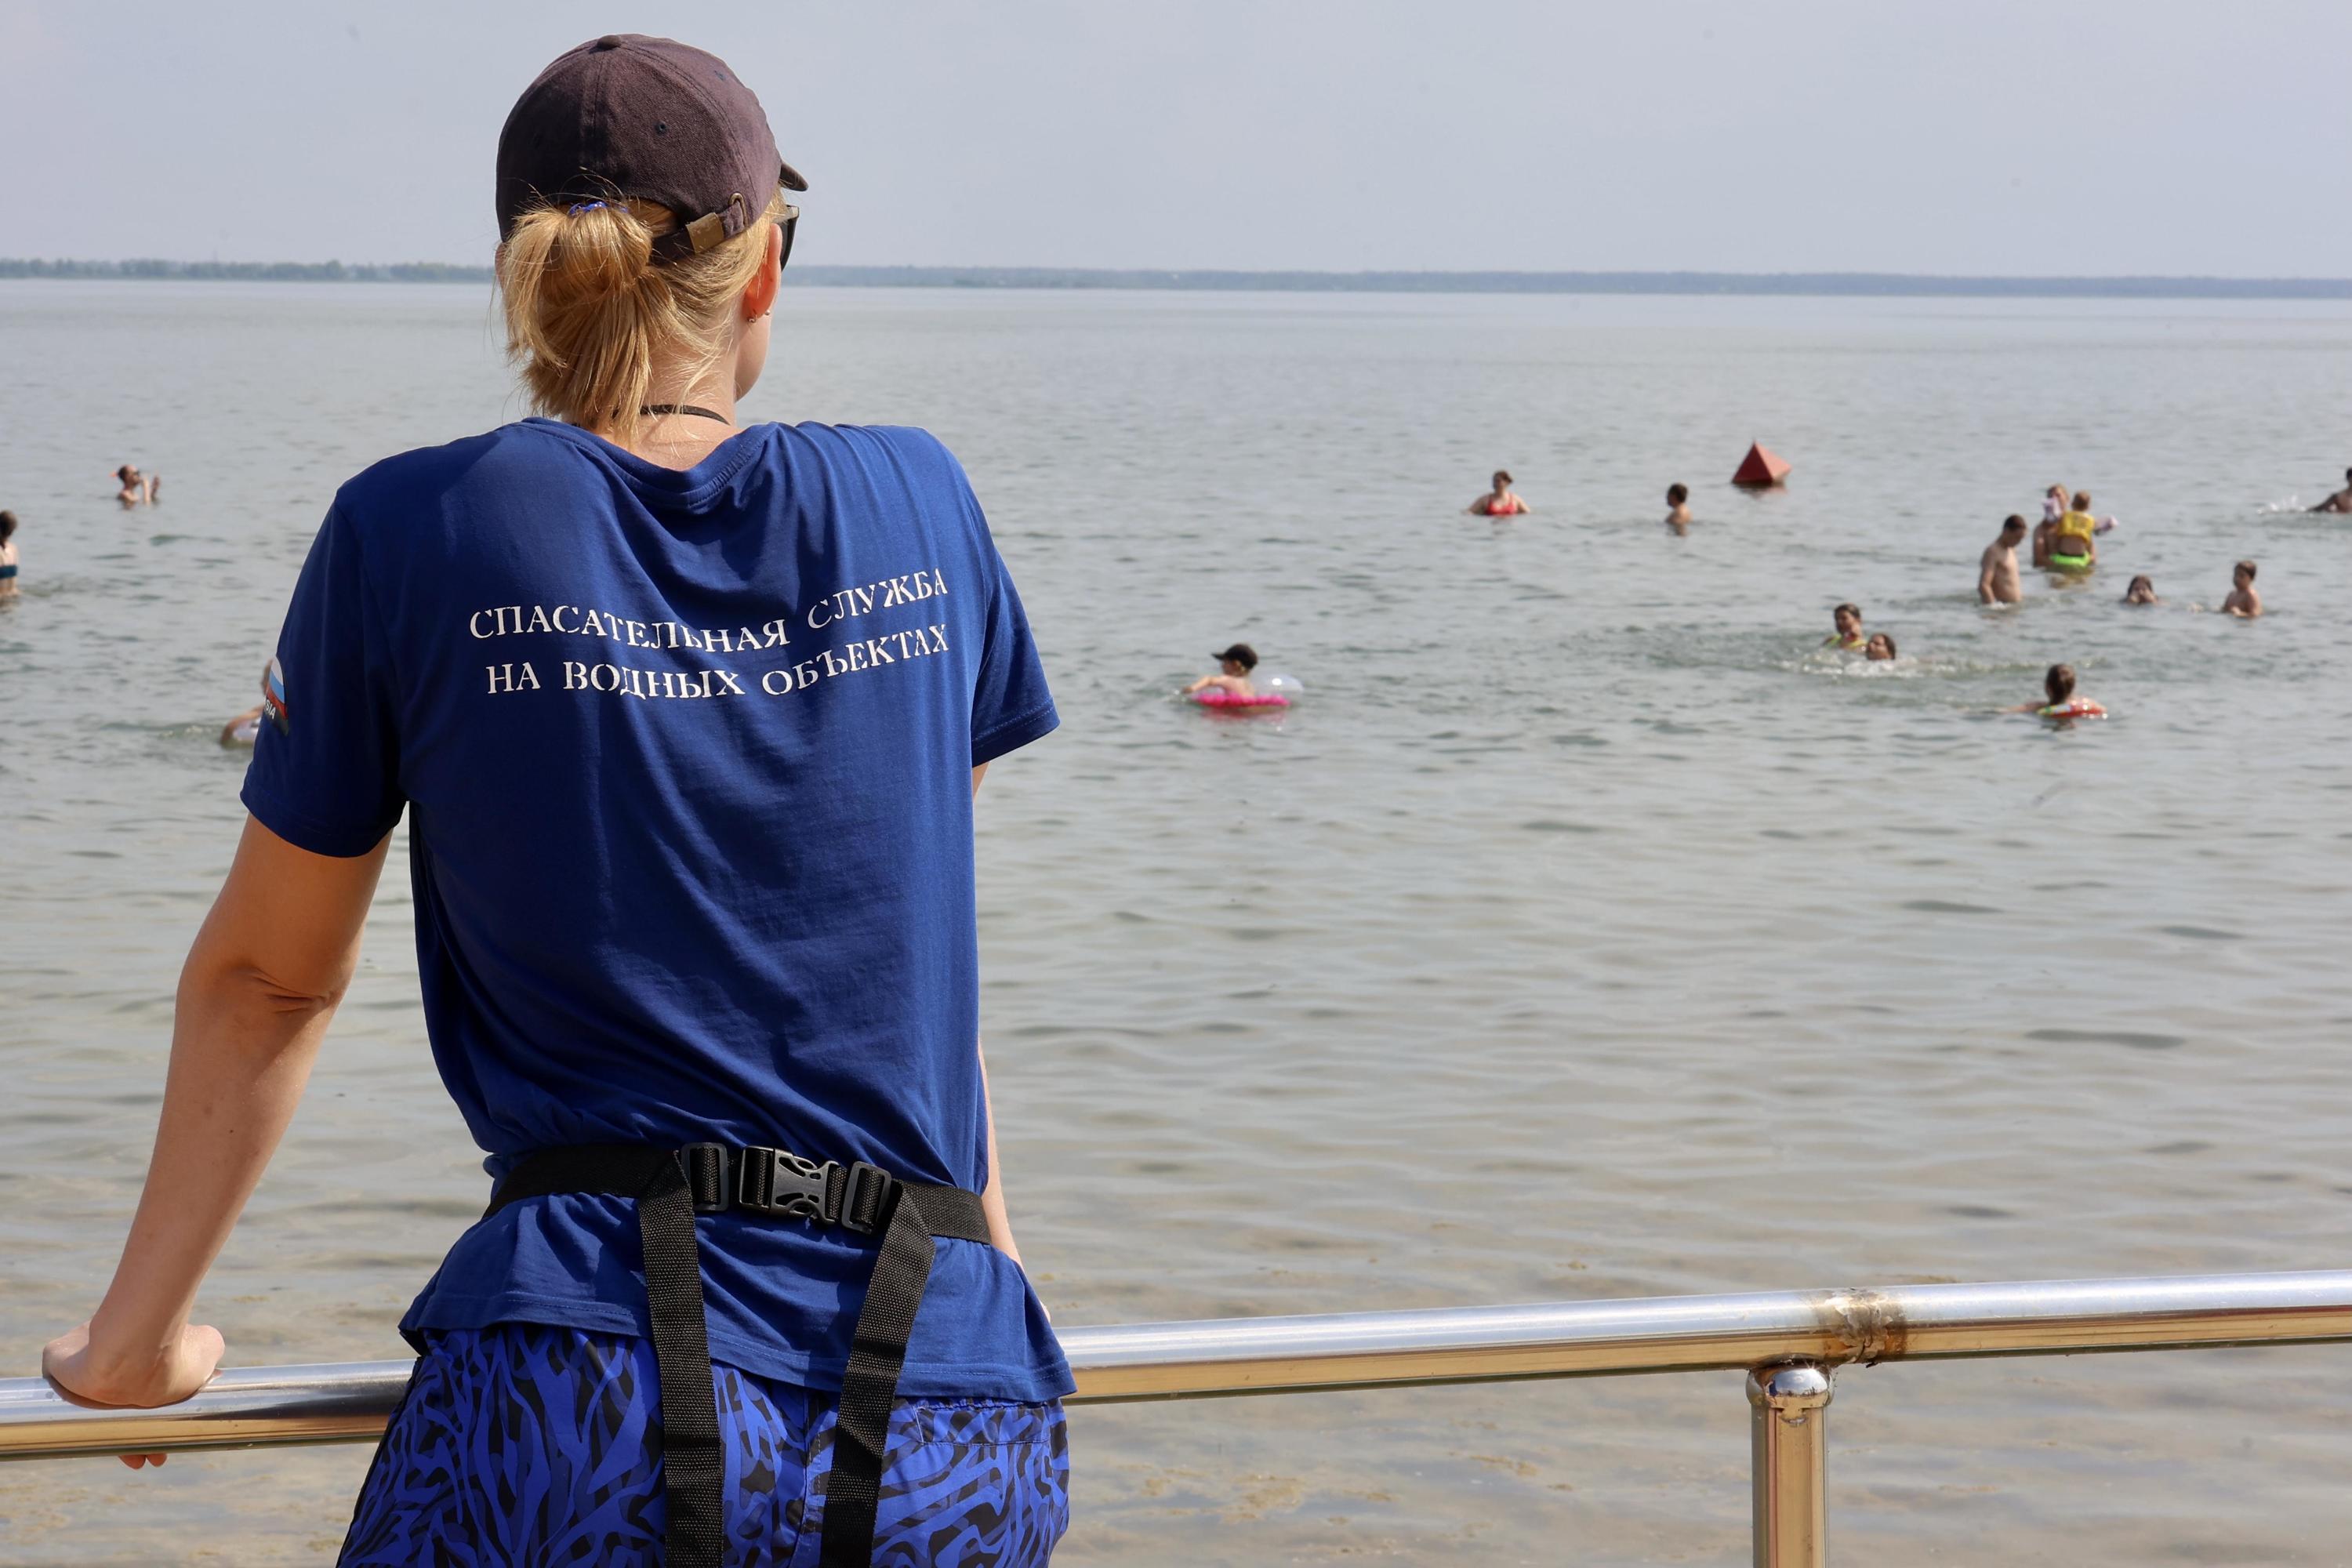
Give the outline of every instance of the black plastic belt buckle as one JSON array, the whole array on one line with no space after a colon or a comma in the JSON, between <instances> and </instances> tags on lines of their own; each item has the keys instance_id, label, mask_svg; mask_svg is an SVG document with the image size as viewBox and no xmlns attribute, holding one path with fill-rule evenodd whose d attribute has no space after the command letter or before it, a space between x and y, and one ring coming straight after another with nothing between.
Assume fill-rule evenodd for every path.
<instances>
[{"instance_id":1,"label":"black plastic belt buckle","mask_svg":"<svg viewBox=\"0 0 2352 1568\"><path fill-rule=\"evenodd\" d=\"M836 1189L831 1178L841 1168L830 1162L820 1163L783 1150L751 1146L739 1151L735 1198L737 1206L774 1216L802 1218L829 1223L838 1218L838 1211L829 1209L828 1197Z\"/></svg>"}]
</instances>

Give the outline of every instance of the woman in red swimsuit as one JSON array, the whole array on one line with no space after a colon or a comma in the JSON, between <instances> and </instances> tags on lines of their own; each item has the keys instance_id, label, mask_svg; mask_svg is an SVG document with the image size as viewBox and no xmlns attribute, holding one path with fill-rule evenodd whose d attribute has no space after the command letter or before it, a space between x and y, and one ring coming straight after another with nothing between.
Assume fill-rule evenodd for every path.
<instances>
[{"instance_id":1,"label":"woman in red swimsuit","mask_svg":"<svg viewBox=\"0 0 2352 1568\"><path fill-rule=\"evenodd\" d=\"M1530 512L1532 509L1511 489L1512 476L1506 470L1496 470L1492 477L1492 489L1473 501L1467 509L1472 515L1513 516Z\"/></svg>"}]
</instances>

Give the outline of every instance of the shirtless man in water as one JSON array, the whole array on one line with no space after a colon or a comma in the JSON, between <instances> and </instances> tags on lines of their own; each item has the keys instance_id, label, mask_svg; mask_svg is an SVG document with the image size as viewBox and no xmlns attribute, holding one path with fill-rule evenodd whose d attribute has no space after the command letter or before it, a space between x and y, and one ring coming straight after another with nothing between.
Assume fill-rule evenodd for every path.
<instances>
[{"instance_id":1,"label":"shirtless man in water","mask_svg":"<svg viewBox=\"0 0 2352 1568\"><path fill-rule=\"evenodd\" d=\"M1688 488L1678 482L1670 486L1665 493L1671 510L1664 520L1664 525L1677 535L1686 534L1688 526L1693 520L1688 504Z\"/></svg>"},{"instance_id":2,"label":"shirtless man in water","mask_svg":"<svg viewBox=\"0 0 2352 1568\"><path fill-rule=\"evenodd\" d=\"M2018 604L2022 598L2016 552L2017 546L2026 539L2028 530L2025 519L2013 513L2005 520L2000 535L1981 554L1977 594L1981 605Z\"/></svg>"},{"instance_id":3,"label":"shirtless man in water","mask_svg":"<svg viewBox=\"0 0 2352 1568\"><path fill-rule=\"evenodd\" d=\"M2313 513L2325 513L2344 514L2352 513L2352 468L2346 471L2346 487L2331 495L2308 510Z\"/></svg>"}]
</instances>

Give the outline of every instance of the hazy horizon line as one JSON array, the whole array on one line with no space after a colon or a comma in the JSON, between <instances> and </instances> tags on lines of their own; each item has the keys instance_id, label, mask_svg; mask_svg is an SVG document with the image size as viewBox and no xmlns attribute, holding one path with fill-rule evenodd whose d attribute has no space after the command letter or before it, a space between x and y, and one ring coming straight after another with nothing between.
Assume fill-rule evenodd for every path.
<instances>
[{"instance_id":1,"label":"hazy horizon line","mask_svg":"<svg viewBox=\"0 0 2352 1568\"><path fill-rule=\"evenodd\" d=\"M2019 275L1805 271L1366 269L1134 268L835 264L789 268L784 281L802 287L884 287L1254 291L2070 298L2352 299L2352 279L2252 278L2204 275ZM234 262L137 258L103 260L0 258L0 279L488 283L490 268L451 263Z\"/></svg>"}]
</instances>

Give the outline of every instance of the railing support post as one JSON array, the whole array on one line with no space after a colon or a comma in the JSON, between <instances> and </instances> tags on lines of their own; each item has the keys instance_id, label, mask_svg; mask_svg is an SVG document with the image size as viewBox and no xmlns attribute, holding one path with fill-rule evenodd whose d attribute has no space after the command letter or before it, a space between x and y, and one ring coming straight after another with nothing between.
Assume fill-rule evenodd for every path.
<instances>
[{"instance_id":1,"label":"railing support post","mask_svg":"<svg viewBox=\"0 0 2352 1568\"><path fill-rule=\"evenodd\" d=\"M1754 1568L1825 1568L1827 1531L1825 1489L1825 1414L1834 1391L1829 1369L1815 1363L1793 1363L1756 1368L1746 1378L1746 1392L1751 1406Z\"/></svg>"}]
</instances>

